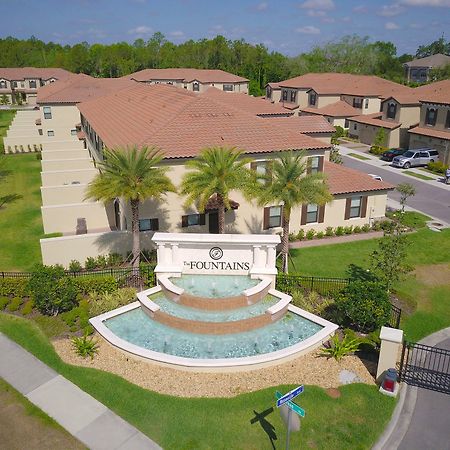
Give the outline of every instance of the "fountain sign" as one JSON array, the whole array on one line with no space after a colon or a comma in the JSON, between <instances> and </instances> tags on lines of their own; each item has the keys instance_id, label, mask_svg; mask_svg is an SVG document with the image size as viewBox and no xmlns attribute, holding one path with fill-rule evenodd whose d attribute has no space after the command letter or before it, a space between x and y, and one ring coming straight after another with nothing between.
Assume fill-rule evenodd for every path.
<instances>
[{"instance_id":1,"label":"fountain sign","mask_svg":"<svg viewBox=\"0 0 450 450\"><path fill-rule=\"evenodd\" d=\"M225 270L250 271L250 262L238 262L218 261L223 257L224 253L220 247L212 247L209 251L209 256L214 261L184 261L184 266L188 267L191 270L195 269L202 270Z\"/></svg>"}]
</instances>

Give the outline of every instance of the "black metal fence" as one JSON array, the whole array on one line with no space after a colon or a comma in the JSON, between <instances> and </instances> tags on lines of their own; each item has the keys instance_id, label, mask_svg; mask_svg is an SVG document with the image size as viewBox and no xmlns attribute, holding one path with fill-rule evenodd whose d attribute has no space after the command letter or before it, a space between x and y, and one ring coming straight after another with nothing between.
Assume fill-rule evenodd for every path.
<instances>
[{"instance_id":1,"label":"black metal fence","mask_svg":"<svg viewBox=\"0 0 450 450\"><path fill-rule=\"evenodd\" d=\"M296 290L301 289L309 291L314 291L324 296L332 295L338 293L348 285L350 279L344 278L329 278L323 277L305 276L293 274L281 274L277 276L276 285L279 290L287 293L291 293Z\"/></svg>"},{"instance_id":2,"label":"black metal fence","mask_svg":"<svg viewBox=\"0 0 450 450\"><path fill-rule=\"evenodd\" d=\"M398 307L392 304L391 305L391 311L389 320L386 326L399 329L400 328L400 324L402 312L401 308Z\"/></svg>"},{"instance_id":3,"label":"black metal fence","mask_svg":"<svg viewBox=\"0 0 450 450\"><path fill-rule=\"evenodd\" d=\"M400 380L406 382L407 384L445 393L450 395L450 350L404 341L399 374Z\"/></svg>"}]
</instances>

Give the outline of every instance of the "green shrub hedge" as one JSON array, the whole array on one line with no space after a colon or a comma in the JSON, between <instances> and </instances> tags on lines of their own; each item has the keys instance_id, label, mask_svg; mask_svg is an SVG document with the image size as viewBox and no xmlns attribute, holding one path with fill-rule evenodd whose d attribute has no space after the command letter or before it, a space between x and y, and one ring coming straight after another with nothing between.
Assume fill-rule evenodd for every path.
<instances>
[{"instance_id":1,"label":"green shrub hedge","mask_svg":"<svg viewBox=\"0 0 450 450\"><path fill-rule=\"evenodd\" d=\"M119 288L119 282L114 276L110 275L85 275L79 276L73 278L74 282L78 289L78 293L82 295L86 295L92 292L101 293L109 293L113 292Z\"/></svg>"},{"instance_id":2,"label":"green shrub hedge","mask_svg":"<svg viewBox=\"0 0 450 450\"><path fill-rule=\"evenodd\" d=\"M0 278L0 296L9 297L29 297L30 293L28 286L28 278L17 278L7 277L5 278Z\"/></svg>"}]
</instances>

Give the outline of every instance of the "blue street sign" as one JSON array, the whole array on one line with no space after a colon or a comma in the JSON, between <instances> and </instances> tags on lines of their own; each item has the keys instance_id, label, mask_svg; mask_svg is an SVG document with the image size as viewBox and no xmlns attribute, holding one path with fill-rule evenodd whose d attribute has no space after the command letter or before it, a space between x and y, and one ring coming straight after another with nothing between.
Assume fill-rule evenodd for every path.
<instances>
[{"instance_id":1,"label":"blue street sign","mask_svg":"<svg viewBox=\"0 0 450 450\"><path fill-rule=\"evenodd\" d=\"M287 393L277 400L277 407L279 407L283 404L291 400L302 393L304 390L304 386L302 385L298 387Z\"/></svg>"},{"instance_id":2,"label":"blue street sign","mask_svg":"<svg viewBox=\"0 0 450 450\"><path fill-rule=\"evenodd\" d=\"M291 401L290 401L285 402L285 403L287 407L302 417L305 417L305 410L304 410L299 406L293 402ZM283 397L281 393L277 391L276 392L275 396L276 394L277 399L281 399Z\"/></svg>"}]
</instances>

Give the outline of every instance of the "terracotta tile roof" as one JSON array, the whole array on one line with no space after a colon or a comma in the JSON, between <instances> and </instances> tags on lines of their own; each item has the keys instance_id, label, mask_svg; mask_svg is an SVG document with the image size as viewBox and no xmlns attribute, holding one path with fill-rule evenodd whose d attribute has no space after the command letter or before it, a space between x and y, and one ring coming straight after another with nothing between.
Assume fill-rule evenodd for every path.
<instances>
[{"instance_id":1,"label":"terracotta tile roof","mask_svg":"<svg viewBox=\"0 0 450 450\"><path fill-rule=\"evenodd\" d=\"M306 134L321 133L335 133L335 128L322 116L302 116L280 117L276 117L267 119L278 126L281 126L290 131L295 131Z\"/></svg>"},{"instance_id":2,"label":"terracotta tile roof","mask_svg":"<svg viewBox=\"0 0 450 450\"><path fill-rule=\"evenodd\" d=\"M432 128L414 127L416 128L409 129L408 132L410 133L422 135L435 138L441 139L450 140L450 131L437 130Z\"/></svg>"},{"instance_id":3,"label":"terracotta tile roof","mask_svg":"<svg viewBox=\"0 0 450 450\"><path fill-rule=\"evenodd\" d=\"M73 104L113 92L117 91L125 87L128 87L137 84L134 81L123 78L96 78L83 74L77 74L64 81L59 81L45 86L39 89L37 99L37 103L41 104L50 103L73 103Z\"/></svg>"},{"instance_id":4,"label":"terracotta tile roof","mask_svg":"<svg viewBox=\"0 0 450 450\"><path fill-rule=\"evenodd\" d=\"M138 81L163 80L178 80L188 82L196 80L202 83L228 82L232 83L247 82L250 80L221 70L185 68L168 68L166 69L145 69L126 76L126 78L132 78Z\"/></svg>"},{"instance_id":5,"label":"terracotta tile roof","mask_svg":"<svg viewBox=\"0 0 450 450\"><path fill-rule=\"evenodd\" d=\"M164 151L166 158L194 157L206 146L235 146L249 153L269 152L292 149L326 149L330 146L308 136L293 132L288 132L272 123L272 119L261 118L242 110L204 96L166 85L150 85L141 83L121 91L79 104L78 108L94 129L107 147L138 145L156 146Z\"/></svg>"},{"instance_id":6,"label":"terracotta tile roof","mask_svg":"<svg viewBox=\"0 0 450 450\"><path fill-rule=\"evenodd\" d=\"M401 126L402 123L389 120L383 120L376 117L372 117L368 115L361 115L354 117L352 117L348 120L363 124L370 125L392 130L397 128ZM382 113L375 113L380 117Z\"/></svg>"},{"instance_id":7,"label":"terracotta tile roof","mask_svg":"<svg viewBox=\"0 0 450 450\"><path fill-rule=\"evenodd\" d=\"M243 110L258 115L288 115L293 113L287 110L279 103L272 103L268 102L262 97L253 97L253 96L241 93L233 93L225 92L214 87L210 87L206 92L201 95Z\"/></svg>"},{"instance_id":8,"label":"terracotta tile roof","mask_svg":"<svg viewBox=\"0 0 450 450\"><path fill-rule=\"evenodd\" d=\"M64 69L58 68L45 68L25 67L20 68L0 68L0 79L14 80L37 79L47 80L53 78L60 80L66 79L72 75L72 73Z\"/></svg>"},{"instance_id":9,"label":"terracotta tile roof","mask_svg":"<svg viewBox=\"0 0 450 450\"><path fill-rule=\"evenodd\" d=\"M338 102L332 103L320 108L315 108L309 107L301 109L300 111L315 114L324 115L332 117L349 117L358 115L362 114L360 110L355 108L343 100L339 100Z\"/></svg>"},{"instance_id":10,"label":"terracotta tile roof","mask_svg":"<svg viewBox=\"0 0 450 450\"><path fill-rule=\"evenodd\" d=\"M338 73L309 73L304 75L280 82L280 87L289 87L307 90L312 89L321 95L332 94L339 95L344 94L362 96L372 96L385 98L397 92L406 92L413 89L375 76Z\"/></svg>"},{"instance_id":11,"label":"terracotta tile roof","mask_svg":"<svg viewBox=\"0 0 450 450\"><path fill-rule=\"evenodd\" d=\"M437 54L429 56L423 58L415 59L411 61L404 63L405 66L412 67L438 67L443 66L450 63L450 56L442 54Z\"/></svg>"},{"instance_id":12,"label":"terracotta tile roof","mask_svg":"<svg viewBox=\"0 0 450 450\"><path fill-rule=\"evenodd\" d=\"M281 89L280 84L281 83L270 82L272 83L267 83L266 86L269 86L273 89Z\"/></svg>"},{"instance_id":13,"label":"terracotta tile roof","mask_svg":"<svg viewBox=\"0 0 450 450\"><path fill-rule=\"evenodd\" d=\"M220 205L219 205L217 197L217 194L213 194L209 199L206 205L205 206L205 211L213 211L218 209ZM237 202L231 199L229 199L230 206L232 210L235 210L239 208L240 204Z\"/></svg>"},{"instance_id":14,"label":"terracotta tile roof","mask_svg":"<svg viewBox=\"0 0 450 450\"><path fill-rule=\"evenodd\" d=\"M403 105L419 105L421 100L425 101L429 99L437 103L446 103L450 102L450 80L445 80L423 85L415 88L408 92L397 93L386 99L387 101L391 98L395 99L399 103Z\"/></svg>"},{"instance_id":15,"label":"terracotta tile roof","mask_svg":"<svg viewBox=\"0 0 450 450\"><path fill-rule=\"evenodd\" d=\"M330 191L333 195L374 191L385 191L394 189L394 186L383 181L379 181L374 179L369 175L362 172L327 161L324 161L324 171L327 177L327 181Z\"/></svg>"}]
</instances>

